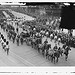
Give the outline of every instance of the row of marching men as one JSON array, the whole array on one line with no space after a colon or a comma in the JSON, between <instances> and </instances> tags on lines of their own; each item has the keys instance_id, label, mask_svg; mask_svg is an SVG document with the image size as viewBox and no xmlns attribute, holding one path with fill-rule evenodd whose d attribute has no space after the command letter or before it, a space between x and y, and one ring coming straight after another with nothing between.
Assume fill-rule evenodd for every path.
<instances>
[{"instance_id":1,"label":"row of marching men","mask_svg":"<svg viewBox=\"0 0 75 75\"><path fill-rule=\"evenodd\" d=\"M2 48L7 54L8 56L9 54L9 41L7 41L4 37L4 36L0 31L0 41Z\"/></svg>"},{"instance_id":2,"label":"row of marching men","mask_svg":"<svg viewBox=\"0 0 75 75\"><path fill-rule=\"evenodd\" d=\"M9 31L7 34L8 39L14 43L16 43L18 47L20 44L20 42L22 46L23 44L23 38L19 35L21 34L18 34L14 31L13 33Z\"/></svg>"},{"instance_id":3,"label":"row of marching men","mask_svg":"<svg viewBox=\"0 0 75 75\"><path fill-rule=\"evenodd\" d=\"M2 29L4 28L1 28L2 30L6 32L7 34L7 38L14 43L16 43L18 47L20 44L20 42L22 46L24 41L23 39L20 35L19 31L19 27L17 25L17 28L15 28L11 25L8 25L7 23L5 30Z\"/></svg>"}]
</instances>

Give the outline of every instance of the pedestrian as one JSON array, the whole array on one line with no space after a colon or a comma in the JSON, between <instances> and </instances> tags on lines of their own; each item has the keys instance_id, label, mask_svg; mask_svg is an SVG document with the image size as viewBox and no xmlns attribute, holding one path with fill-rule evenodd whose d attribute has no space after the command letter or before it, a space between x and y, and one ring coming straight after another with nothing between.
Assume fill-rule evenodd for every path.
<instances>
[{"instance_id":1,"label":"pedestrian","mask_svg":"<svg viewBox=\"0 0 75 75\"><path fill-rule=\"evenodd\" d=\"M11 40L12 36L12 35L9 31L9 40Z\"/></svg>"},{"instance_id":2,"label":"pedestrian","mask_svg":"<svg viewBox=\"0 0 75 75\"><path fill-rule=\"evenodd\" d=\"M15 35L12 35L12 38L14 44L15 42Z\"/></svg>"},{"instance_id":3,"label":"pedestrian","mask_svg":"<svg viewBox=\"0 0 75 75\"><path fill-rule=\"evenodd\" d=\"M19 46L19 37L17 35L16 42L17 42L17 46Z\"/></svg>"},{"instance_id":4,"label":"pedestrian","mask_svg":"<svg viewBox=\"0 0 75 75\"><path fill-rule=\"evenodd\" d=\"M23 38L21 36L20 40L22 46L23 44Z\"/></svg>"},{"instance_id":5,"label":"pedestrian","mask_svg":"<svg viewBox=\"0 0 75 75\"><path fill-rule=\"evenodd\" d=\"M61 47L59 47L58 50L61 56L62 56L63 51Z\"/></svg>"},{"instance_id":6,"label":"pedestrian","mask_svg":"<svg viewBox=\"0 0 75 75\"><path fill-rule=\"evenodd\" d=\"M18 34L18 28L17 26L16 31Z\"/></svg>"},{"instance_id":7,"label":"pedestrian","mask_svg":"<svg viewBox=\"0 0 75 75\"><path fill-rule=\"evenodd\" d=\"M9 54L9 42L7 40L6 45L6 50L8 56Z\"/></svg>"}]
</instances>

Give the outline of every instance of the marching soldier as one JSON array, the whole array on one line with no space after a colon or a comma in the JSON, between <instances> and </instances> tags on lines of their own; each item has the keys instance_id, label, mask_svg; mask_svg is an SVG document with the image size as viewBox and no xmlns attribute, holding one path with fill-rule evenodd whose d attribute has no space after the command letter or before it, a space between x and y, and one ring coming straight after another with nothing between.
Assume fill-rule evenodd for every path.
<instances>
[{"instance_id":1,"label":"marching soldier","mask_svg":"<svg viewBox=\"0 0 75 75\"><path fill-rule=\"evenodd\" d=\"M4 39L4 36L2 34L1 36L2 40L1 38L1 44L3 48Z\"/></svg>"},{"instance_id":2,"label":"marching soldier","mask_svg":"<svg viewBox=\"0 0 75 75\"><path fill-rule=\"evenodd\" d=\"M19 46L19 40L20 36L18 35L17 34L16 43L17 41L17 46Z\"/></svg>"},{"instance_id":3,"label":"marching soldier","mask_svg":"<svg viewBox=\"0 0 75 75\"><path fill-rule=\"evenodd\" d=\"M13 44L15 41L15 37L16 36L12 35Z\"/></svg>"},{"instance_id":4,"label":"marching soldier","mask_svg":"<svg viewBox=\"0 0 75 75\"><path fill-rule=\"evenodd\" d=\"M3 46L3 48L6 52L5 46L6 48L6 39L2 40L4 41Z\"/></svg>"}]
</instances>

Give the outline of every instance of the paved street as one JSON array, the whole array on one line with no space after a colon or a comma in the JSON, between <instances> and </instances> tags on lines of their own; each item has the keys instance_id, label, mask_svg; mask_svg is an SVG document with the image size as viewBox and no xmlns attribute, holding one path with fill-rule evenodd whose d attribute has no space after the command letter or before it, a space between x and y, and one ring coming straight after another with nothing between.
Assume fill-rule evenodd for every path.
<instances>
[{"instance_id":1,"label":"paved street","mask_svg":"<svg viewBox=\"0 0 75 75\"><path fill-rule=\"evenodd\" d=\"M12 43L12 41L10 41L10 51L8 56L7 57L6 52L3 51L0 45L0 59L1 57L0 62L0 66L48 66L46 67L51 66L55 66L53 67L58 66L75 66L75 55L74 57L75 53L75 48L71 48L73 49L71 50L69 56L68 61L65 61L65 60L64 56L60 57L59 62L55 64L52 63L44 57L43 58L42 54L38 53L38 51L34 49L29 46L27 46L24 42L24 45L17 46L15 42L15 44ZM0 32L4 34L5 38L7 38L7 36L5 32L3 32L0 28ZM54 41L52 41L52 43L48 37L49 43L51 43L52 47L54 46ZM43 42L46 38L45 36L43 39ZM17 15L21 15L18 13L18 14L16 13Z\"/></svg>"}]
</instances>

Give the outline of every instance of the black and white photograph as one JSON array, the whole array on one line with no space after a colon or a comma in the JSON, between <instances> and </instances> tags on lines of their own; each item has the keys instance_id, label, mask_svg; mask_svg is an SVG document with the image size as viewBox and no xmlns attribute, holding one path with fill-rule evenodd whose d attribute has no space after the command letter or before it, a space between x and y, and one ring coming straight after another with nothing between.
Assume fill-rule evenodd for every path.
<instances>
[{"instance_id":1,"label":"black and white photograph","mask_svg":"<svg viewBox=\"0 0 75 75\"><path fill-rule=\"evenodd\" d=\"M73 67L74 69L75 65L75 2L28 2L14 1L16 2L10 1L6 1L4 2L0 2L0 75L6 75L4 74L11 75L13 72L13 75L49 75L53 73L57 75L58 75L59 72L59 75L73 74L75 73ZM70 69L71 67L72 69ZM73 69L73 71L71 70ZM11 69L11 73L10 71Z\"/></svg>"},{"instance_id":2,"label":"black and white photograph","mask_svg":"<svg viewBox=\"0 0 75 75\"><path fill-rule=\"evenodd\" d=\"M67 75L71 74L74 75L75 71L74 69L75 65L75 2L69 2L71 1L65 2L62 1L58 2L59 1L52 2L32 1L26 1L28 2L22 1L10 1L6 0L5 2L1 1L0 2L0 75Z\"/></svg>"},{"instance_id":3,"label":"black and white photograph","mask_svg":"<svg viewBox=\"0 0 75 75\"><path fill-rule=\"evenodd\" d=\"M0 3L0 66L4 67L4 66L8 67L13 66L18 67L16 66L23 67L28 67L26 66L35 67L47 67L54 66L52 67L67 66L75 66L75 30L75 3L73 2L38 2L2 2L4 3Z\"/></svg>"}]
</instances>

